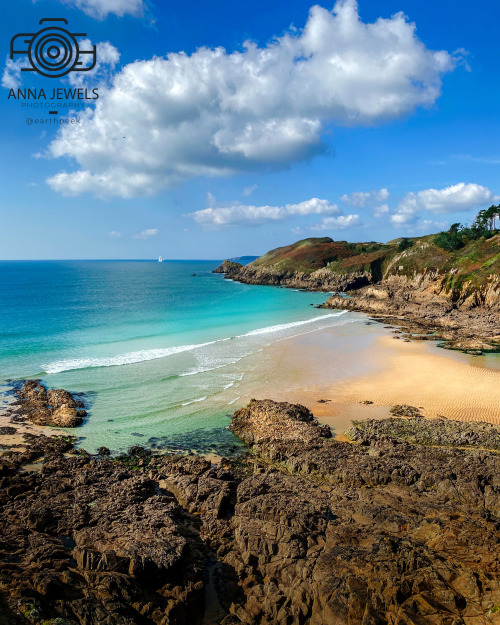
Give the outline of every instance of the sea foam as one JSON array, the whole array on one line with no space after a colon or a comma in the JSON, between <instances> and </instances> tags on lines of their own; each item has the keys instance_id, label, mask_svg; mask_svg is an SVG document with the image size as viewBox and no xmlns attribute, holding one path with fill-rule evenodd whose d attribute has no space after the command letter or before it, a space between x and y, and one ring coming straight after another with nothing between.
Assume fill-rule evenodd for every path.
<instances>
[{"instance_id":1,"label":"sea foam","mask_svg":"<svg viewBox=\"0 0 500 625\"><path fill-rule=\"evenodd\" d=\"M138 363L163 358L185 352L194 351L212 345L218 344L235 338L240 339L281 332L301 326L341 316L348 311L342 311L318 316L304 320L260 328L235 337L228 337L203 343L177 346L165 348L145 350L130 352L111 357L95 358L70 359L57 361L43 366L43 370L48 374L54 374L77 369L118 366ZM182 373L181 376L197 374L203 369L210 370L226 365L220 365L213 367L203 368L189 372ZM241 356L236 358L233 362L240 360Z\"/></svg>"}]
</instances>

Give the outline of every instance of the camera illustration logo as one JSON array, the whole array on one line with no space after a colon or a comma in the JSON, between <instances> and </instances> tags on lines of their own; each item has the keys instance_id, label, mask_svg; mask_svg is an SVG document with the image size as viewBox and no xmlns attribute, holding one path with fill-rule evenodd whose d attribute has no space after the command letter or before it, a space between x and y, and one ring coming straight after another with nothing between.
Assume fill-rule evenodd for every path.
<instances>
[{"instance_id":1,"label":"camera illustration logo","mask_svg":"<svg viewBox=\"0 0 500 625\"><path fill-rule=\"evenodd\" d=\"M10 59L14 59L15 55L27 55L32 67L22 68L22 71L33 71L50 78L60 78L72 72L91 71L96 65L96 45L90 50L80 50L76 37L87 37L86 33L73 33L58 25L50 25L34 33L19 33L12 38L10 46ZM47 22L62 22L68 26L68 22L65 18L59 19L45 18L39 21L40 26ZM89 66L83 61L89 57L83 55L91 55Z\"/></svg>"}]
</instances>

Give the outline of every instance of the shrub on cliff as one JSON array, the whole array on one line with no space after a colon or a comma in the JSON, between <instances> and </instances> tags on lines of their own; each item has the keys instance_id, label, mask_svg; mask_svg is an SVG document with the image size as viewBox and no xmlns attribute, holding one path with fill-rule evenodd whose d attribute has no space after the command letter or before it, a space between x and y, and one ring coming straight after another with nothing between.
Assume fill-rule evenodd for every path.
<instances>
[{"instance_id":1,"label":"shrub on cliff","mask_svg":"<svg viewBox=\"0 0 500 625\"><path fill-rule=\"evenodd\" d=\"M398 252L402 252L407 250L414 246L414 242L412 239L406 238L402 238L398 246Z\"/></svg>"}]
</instances>

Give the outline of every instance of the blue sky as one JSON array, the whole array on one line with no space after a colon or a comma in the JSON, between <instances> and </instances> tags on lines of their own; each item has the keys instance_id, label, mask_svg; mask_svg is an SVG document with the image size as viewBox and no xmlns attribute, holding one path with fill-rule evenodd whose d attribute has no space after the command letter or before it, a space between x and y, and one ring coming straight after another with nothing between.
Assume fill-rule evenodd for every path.
<instances>
[{"instance_id":1,"label":"blue sky","mask_svg":"<svg viewBox=\"0 0 500 625\"><path fill-rule=\"evenodd\" d=\"M469 222L478 209L500 202L498 133L500 42L496 32L500 7L482 0L476 3L436 1L391 0L329 3L314 9L311 2L289 0L270 3L184 2L129 0L20 0L5 7L0 29L4 49L0 98L2 122L0 259L119 258L218 258L257 253L310 236L329 236L338 240L385 240L437 231L456 221ZM73 32L85 32L99 50L97 71L55 80L18 72L7 61L11 36L19 32L36 32L40 18L66 17ZM9 87L67 87L73 84L99 88L100 97L95 109L88 107L77 126L27 126L27 117L48 119L48 113L22 110L21 103L8 99Z\"/></svg>"}]
</instances>

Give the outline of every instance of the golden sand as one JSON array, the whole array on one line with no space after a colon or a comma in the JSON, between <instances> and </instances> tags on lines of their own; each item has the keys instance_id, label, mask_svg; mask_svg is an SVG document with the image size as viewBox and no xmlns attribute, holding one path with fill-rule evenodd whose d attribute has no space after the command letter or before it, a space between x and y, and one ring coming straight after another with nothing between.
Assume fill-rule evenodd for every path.
<instances>
[{"instance_id":1,"label":"golden sand","mask_svg":"<svg viewBox=\"0 0 500 625\"><path fill-rule=\"evenodd\" d=\"M268 398L307 405L321 422L330 424L338 434L350 427L352 420L390 417L390 408L396 404L407 404L421 408L423 416L434 417L442 415L448 418L466 421L477 420L500 424L500 356L474 357L440 348L430 342L406 342L394 339L395 334L379 325L366 329L358 323L339 335L339 330L325 330L280 342L265 349L256 368L262 374L261 383L257 384L257 378L247 380L245 397Z\"/></svg>"}]
</instances>

